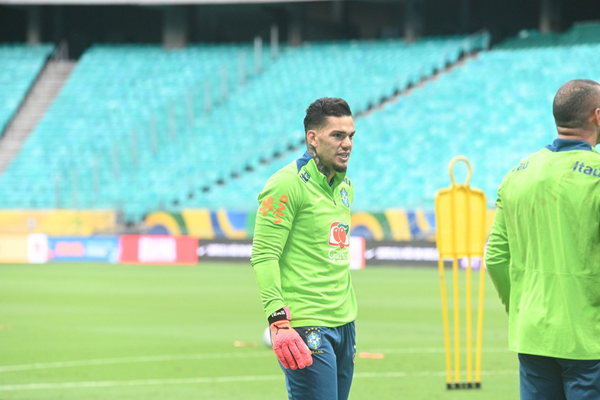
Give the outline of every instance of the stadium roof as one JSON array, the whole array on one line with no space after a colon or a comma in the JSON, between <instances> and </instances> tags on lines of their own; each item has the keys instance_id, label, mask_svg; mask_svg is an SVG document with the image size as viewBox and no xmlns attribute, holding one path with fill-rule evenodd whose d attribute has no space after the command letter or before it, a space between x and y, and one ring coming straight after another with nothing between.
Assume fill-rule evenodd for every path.
<instances>
[{"instance_id":1,"label":"stadium roof","mask_svg":"<svg viewBox=\"0 0 600 400\"><path fill-rule=\"evenodd\" d=\"M231 4L245 4L252 3L256 4L263 3L280 3L303 2L307 2L328 1L326 0L0 0L0 4L15 5L169 5L192 4L200 5L201 4L218 4L222 5Z\"/></svg>"}]
</instances>

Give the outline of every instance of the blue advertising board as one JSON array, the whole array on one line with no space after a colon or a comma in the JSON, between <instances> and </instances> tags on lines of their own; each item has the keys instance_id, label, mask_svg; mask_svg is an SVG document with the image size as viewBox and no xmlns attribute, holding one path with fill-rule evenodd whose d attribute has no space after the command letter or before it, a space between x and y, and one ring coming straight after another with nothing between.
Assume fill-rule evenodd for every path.
<instances>
[{"instance_id":1,"label":"blue advertising board","mask_svg":"<svg viewBox=\"0 0 600 400\"><path fill-rule=\"evenodd\" d=\"M101 262L118 263L119 259L119 237L90 237L86 238L78 237L48 237L49 261L92 261Z\"/></svg>"}]
</instances>

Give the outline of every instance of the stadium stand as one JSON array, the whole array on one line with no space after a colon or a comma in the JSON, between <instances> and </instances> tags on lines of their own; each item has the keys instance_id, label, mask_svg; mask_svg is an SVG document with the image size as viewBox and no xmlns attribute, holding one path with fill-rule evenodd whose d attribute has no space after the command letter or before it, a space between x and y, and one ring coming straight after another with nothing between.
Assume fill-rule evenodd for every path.
<instances>
[{"instance_id":1,"label":"stadium stand","mask_svg":"<svg viewBox=\"0 0 600 400\"><path fill-rule=\"evenodd\" d=\"M264 73L250 78L245 86L238 86L236 72L229 74L231 92L227 102L219 99L219 89L213 90L212 113L204 115L201 84L208 75L201 72L227 65L230 71L237 71L237 57L242 48L252 60L249 46L199 46L173 53L154 47L96 47L87 53L47 117L40 124L17 159L0 179L0 206L8 208L52 208L60 200L62 207L123 208L129 221L139 221L145 213L158 209L217 208L248 210L255 206L255 198L268 176L297 157L304 148L301 121L297 119L308 103L324 93L347 98L357 115L357 134L350 174L361 196L357 197L353 210L375 212L400 206L407 208L431 208L435 190L448 185L447 162L459 153L471 158L475 172L471 184L484 190L491 205L503 174L518 162L520 158L550 142L555 133L549 105L556 90L566 80L583 77L599 80L600 45L552 46L522 49L496 49L483 53L420 87L414 87L426 73L434 74L465 51L463 38L427 39L414 45L388 41L308 44L294 49L284 49L278 62L267 65ZM189 87L195 87L193 124L188 127L185 94ZM378 109L365 113L382 99L390 97L410 86L410 92ZM176 138L169 137L168 99L174 103ZM156 115L156 151L152 151L148 120ZM315 61L311 71L303 66L307 59ZM137 139L137 154L133 156L132 143ZM386 61L399 67L386 69ZM218 75L212 88L220 86ZM193 71L185 71L186 65L193 65ZM179 56L179 67L172 65Z\"/></svg>"},{"instance_id":2,"label":"stadium stand","mask_svg":"<svg viewBox=\"0 0 600 400\"><path fill-rule=\"evenodd\" d=\"M455 155L465 155L470 159L474 170L471 185L485 190L490 206L494 204L497 189L505 173L519 163L520 159L552 142L556 135L551 107L554 94L563 83L571 79L584 78L600 80L600 45L582 45L570 47L553 47L522 50L495 50L481 53L461 67L439 76L437 80L388 105L384 109L358 121L356 148L352 157L352 175L357 191L363 194L355 201L354 210L375 210L398 206L432 208L434 195L437 189L449 186L448 163Z\"/></svg>"},{"instance_id":3,"label":"stadium stand","mask_svg":"<svg viewBox=\"0 0 600 400\"><path fill-rule=\"evenodd\" d=\"M505 173L518 164L520 159L550 143L556 135L551 112L551 103L556 90L567 80L585 77L600 81L600 45L583 45L568 47L552 47L523 50L496 50L485 52L429 82L379 109L357 118L355 144L349 170L357 194L352 211L380 212L387 209L402 207L408 209L432 209L435 191L449 185L448 165L453 156L464 155L470 159L474 170L470 184L485 191L490 208L494 204L497 188ZM208 202L217 201L224 207L237 207L241 204L252 204L270 173L295 159L301 152L302 145L298 150L287 152L257 173L249 174L211 191ZM467 173L462 164L456 164L457 182L463 182Z\"/></svg>"},{"instance_id":4,"label":"stadium stand","mask_svg":"<svg viewBox=\"0 0 600 400\"><path fill-rule=\"evenodd\" d=\"M485 191L490 207L494 204L497 189L505 173L518 164L520 159L550 143L556 135L551 110L552 99L558 88L567 80L584 77L600 81L600 45L582 45L578 46L519 50L496 50L485 52L420 87L377 110L357 119L355 145L349 172L358 194L353 205L353 211L380 212L387 209L401 207L409 209L432 209L435 192L441 188L449 186L448 164L455 155L466 155L471 161L474 172L470 184ZM254 200L268 176L279 168L295 159L301 150L286 153L256 174L249 174L224 186L215 188L207 198L208 204L232 208ZM461 163L456 165L457 181L462 182L466 174Z\"/></svg>"},{"instance_id":5,"label":"stadium stand","mask_svg":"<svg viewBox=\"0 0 600 400\"><path fill-rule=\"evenodd\" d=\"M361 195L357 197L353 210L375 212L397 207L430 209L435 191L448 185L447 162L459 153L471 158L475 170L471 184L484 190L492 206L501 177L524 156L550 142L555 134L549 105L556 90L566 80L584 77L600 80L600 45L550 46L520 49L496 49L480 54L419 87L423 74L434 74L468 50L463 38L427 39L412 45L392 41L320 43L282 50L280 61L270 64L265 56L265 72L250 78L244 87L237 84L238 55L243 50L251 61L250 46L195 46L175 52L147 46L98 46L87 52L53 107L24 146L21 153L0 178L0 206L7 208L51 208L57 205L74 208L115 208L124 210L127 221L139 222L144 214L158 209L177 210L195 208L251 210L257 195L268 176L300 155L304 147L301 120L306 104L324 94L347 98L358 117L356 144L349 173ZM220 99L218 69L227 64L230 92L227 101ZM203 83L209 76L213 85L212 113L204 114ZM194 122L189 126L185 94L193 87ZM373 105L412 86L411 90L378 110ZM169 135L169 104L173 104L176 137ZM155 139L149 133L151 116L155 116ZM312 60L313 69L305 68L306 60Z\"/></svg>"},{"instance_id":6,"label":"stadium stand","mask_svg":"<svg viewBox=\"0 0 600 400\"><path fill-rule=\"evenodd\" d=\"M195 46L182 51L169 52L157 46L98 46L89 50L81 60L51 108L31 135L18 157L11 163L3 175L0 186L6 195L0 197L4 207L49 208L56 206L76 208L114 208L138 194L137 185L145 198L153 198L153 187L147 183L153 176L152 170L163 168L165 160L171 153L164 151L164 119L157 118L169 112L168 106L172 101L177 107L173 107L174 123L187 124L185 115L187 102L173 100L178 96L185 97L189 88L203 88L205 80L211 78L215 87L214 76L220 79L220 68L237 69L236 61L240 51L250 50L246 45L226 46ZM132 129L139 129L138 160L132 159ZM156 115L155 136L149 137L150 115ZM143 173L134 176L136 161L142 170L144 163L152 164ZM228 80L236 79L236 74L229 72ZM196 112L202 105L192 104Z\"/></svg>"},{"instance_id":7,"label":"stadium stand","mask_svg":"<svg viewBox=\"0 0 600 400\"><path fill-rule=\"evenodd\" d=\"M241 162L235 172L244 176L242 185L211 186L209 192L205 192L201 186L194 191L193 198L180 198L180 205L187 207L233 207L245 209L253 206L253 200L269 174L276 171L272 165L281 166L290 161L286 159L271 158L303 143L302 122L298 117L313 100L326 94L346 98L356 114L363 112L383 99L419 82L425 76L429 76L449 64L456 61L462 52L473 51L465 47L464 37L440 39L430 39L411 45L398 41L311 44L297 49L290 49L285 58L273 66L272 70L260 77L245 97L238 97L243 103L232 102L223 108L222 112L236 116L235 120L248 134L250 142L243 146L237 156ZM230 127L230 136L235 141L245 139L240 138L236 127ZM257 168L258 173L244 174L246 167ZM266 161L268 165L260 165L260 160ZM305 68L309 61L312 68ZM277 104L276 113L272 107Z\"/></svg>"},{"instance_id":8,"label":"stadium stand","mask_svg":"<svg viewBox=\"0 0 600 400\"><path fill-rule=\"evenodd\" d=\"M86 52L47 115L32 134L19 155L0 178L0 207L50 208L56 206L75 208L116 208L124 210L127 221L138 222L145 213L161 208L220 207L250 208L257 191L241 203L234 186L215 184L254 169L260 172L251 175L262 185L275 164L264 165L259 162L299 144L302 126L298 117L312 100L325 94L347 98L355 111L362 112L454 62L463 54L487 47L488 35L469 37L428 38L409 45L401 41L368 41L309 44L296 48L284 48L278 61L269 65L267 57L263 57L264 73L254 76L243 87L237 84L238 56L243 51L251 61L251 47L243 45L195 45L183 50L169 51L154 46L97 46ZM227 68L230 92L226 101L220 98L220 68ZM204 113L204 81L211 80L212 94L211 113ZM222 187L234 194L226 201L216 194ZM187 92L192 94L191 103L186 97ZM190 120L190 107L194 117Z\"/></svg>"},{"instance_id":9,"label":"stadium stand","mask_svg":"<svg viewBox=\"0 0 600 400\"><path fill-rule=\"evenodd\" d=\"M496 49L516 49L538 47L561 46L568 46L584 44L595 44L600 43L600 22L593 21L591 22L582 22L576 23L567 31L563 33L549 33L543 34L536 30L522 31L517 37L508 39L495 46Z\"/></svg>"},{"instance_id":10,"label":"stadium stand","mask_svg":"<svg viewBox=\"0 0 600 400\"><path fill-rule=\"evenodd\" d=\"M52 53L54 49L54 45L47 45L31 46L8 44L0 44L0 86L3 90L0 90L0 136L8 124L27 94L31 86L42 69L47 59Z\"/></svg>"}]
</instances>

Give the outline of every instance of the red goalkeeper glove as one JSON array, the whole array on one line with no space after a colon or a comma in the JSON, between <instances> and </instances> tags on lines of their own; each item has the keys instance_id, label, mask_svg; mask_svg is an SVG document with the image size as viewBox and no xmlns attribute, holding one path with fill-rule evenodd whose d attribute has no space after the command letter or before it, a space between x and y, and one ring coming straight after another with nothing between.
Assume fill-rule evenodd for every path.
<instances>
[{"instance_id":1,"label":"red goalkeeper glove","mask_svg":"<svg viewBox=\"0 0 600 400\"><path fill-rule=\"evenodd\" d=\"M292 370L304 368L313 364L312 356L310 351L298 333L290 325L291 314L288 307L285 307L272 314L269 318L271 333L271 337L273 345L273 349L278 359L285 369L291 368Z\"/></svg>"}]
</instances>

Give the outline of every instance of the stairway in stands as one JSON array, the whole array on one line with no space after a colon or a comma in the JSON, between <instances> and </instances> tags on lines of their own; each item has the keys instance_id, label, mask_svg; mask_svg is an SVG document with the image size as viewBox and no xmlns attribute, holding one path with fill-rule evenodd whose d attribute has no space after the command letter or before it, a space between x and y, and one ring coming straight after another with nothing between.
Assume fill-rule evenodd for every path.
<instances>
[{"instance_id":1,"label":"stairway in stands","mask_svg":"<svg viewBox=\"0 0 600 400\"><path fill-rule=\"evenodd\" d=\"M37 79L17 113L10 123L0 141L0 171L0 175L19 151L24 142L49 108L75 66L77 62L69 61L63 61L49 60Z\"/></svg>"}]
</instances>

